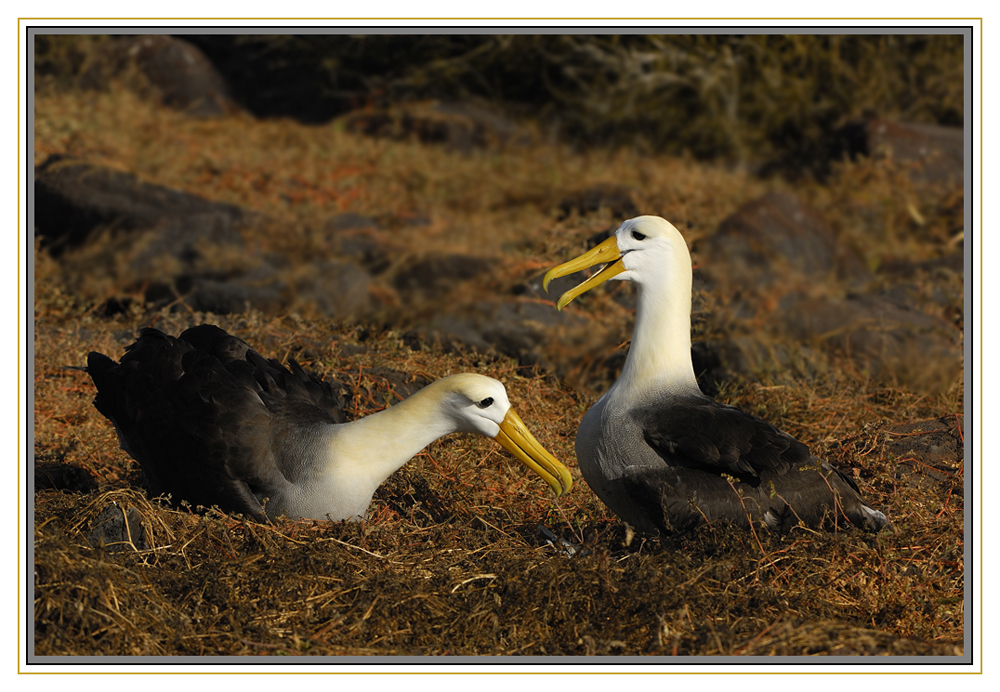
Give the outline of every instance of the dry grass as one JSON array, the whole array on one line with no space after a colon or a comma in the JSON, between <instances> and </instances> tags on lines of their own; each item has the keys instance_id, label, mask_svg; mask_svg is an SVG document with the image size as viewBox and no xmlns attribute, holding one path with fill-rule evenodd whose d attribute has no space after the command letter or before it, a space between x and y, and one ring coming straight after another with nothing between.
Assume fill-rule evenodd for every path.
<instances>
[{"instance_id":1,"label":"dry grass","mask_svg":"<svg viewBox=\"0 0 1000 692\"><path fill-rule=\"evenodd\" d=\"M728 385L719 398L772 420L857 477L865 494L893 523L876 537L847 528L831 533L750 534L718 526L656 542L632 537L587 488L573 464L575 425L612 373L614 346L627 340L632 316L608 291L579 302L593 334L560 333L549 347L570 374L564 378L490 355L414 342L400 329L251 313L223 316L191 313L183 303L155 312L137 305L110 318L96 310L103 298L72 287L61 266L41 252L35 260L35 461L83 467L100 484L96 493L42 490L34 495L34 650L36 655L854 655L960 655L964 639L964 534L961 449L947 466L897 452L885 425L926 419L954 431L964 407L961 381L932 396L870 381L845 363L828 359ZM300 262L319 248L310 231L335 210L386 216L425 213L433 224L399 230L392 239L414 251L467 249L499 261L489 290L510 285L579 250L585 237L618 221L603 213L555 222L554 201L567 192L608 181L634 186L642 210L670 217L695 242L744 201L775 187L738 172L684 160L620 152L571 153L556 147L461 156L414 144L371 141L345 135L336 128L234 118L203 122L158 109L120 89L107 93L47 93L36 96L36 161L59 151L105 161L156 182L247 207L270 217L251 240ZM242 336L265 355L299 361L356 389L351 414L363 415L392 403L398 382L462 371L483 371L504 381L521 416L546 447L572 467L577 486L560 500L489 440L455 435L429 447L379 489L365 523L289 522L266 526L216 512L175 509L144 497L134 463L119 449L111 426L92 408L93 389L85 373L63 367L82 364L91 349L118 356L140 326L153 325L173 333L206 320ZM873 215L893 222L864 245L871 267L891 257L931 258L944 252L954 214L951 192L900 184L898 172L867 161L843 166L826 188L800 183L794 192L815 204L846 238L860 238ZM90 545L85 538L95 517L111 505L138 512L143 530L124 550ZM538 535L539 525L585 550L570 556ZM702 325L707 335L724 335L724 324Z\"/></svg>"},{"instance_id":2,"label":"dry grass","mask_svg":"<svg viewBox=\"0 0 1000 692\"><path fill-rule=\"evenodd\" d=\"M85 374L59 368L66 358L90 348L119 351L133 329L146 322L174 331L206 318L244 336L266 353L310 361L313 368L358 386L357 414L369 413L395 399L385 378L365 374L381 367L433 378L464 369L489 372L506 382L514 404L545 446L571 464L576 422L592 399L566 390L552 377L524 372L508 361L428 350L411 351L396 333L249 315L232 318L162 313L109 321L87 320L38 332L36 457L82 466L95 475L102 489L90 494L44 491L35 494L35 653L41 655L595 655L957 655L964 644L962 462L946 475L887 453L881 422L944 414L946 404L840 377L817 387L745 386L724 397L787 428L857 477L867 496L893 520L892 526L875 537L849 529L834 533L750 534L718 526L661 541L632 540L573 470L577 487L560 501L488 440L459 435L435 443L379 489L366 523L289 522L270 527L225 515L177 510L148 500L135 486L134 463L121 452L108 423L88 404L93 394ZM85 539L95 516L111 504L139 510L145 536L137 551L92 547ZM539 524L588 552L570 557L538 537Z\"/></svg>"}]
</instances>

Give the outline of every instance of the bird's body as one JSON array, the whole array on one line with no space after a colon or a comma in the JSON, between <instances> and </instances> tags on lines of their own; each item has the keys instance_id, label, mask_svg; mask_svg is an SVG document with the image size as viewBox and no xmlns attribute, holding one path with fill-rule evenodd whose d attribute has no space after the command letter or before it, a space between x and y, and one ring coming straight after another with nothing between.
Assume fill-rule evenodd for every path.
<instances>
[{"instance_id":1,"label":"bird's body","mask_svg":"<svg viewBox=\"0 0 1000 692\"><path fill-rule=\"evenodd\" d=\"M290 369L253 351L245 342L212 325L200 325L174 337L146 328L118 363L100 353L90 353L87 369L99 390L94 406L114 423L122 448L141 464L154 494L168 494L175 500L247 514L261 520L277 517L327 519L357 519L364 515L378 485L431 442L451 432L474 432L494 437L543 478L559 494L571 486L569 472L537 443L511 408L502 383L476 374L453 375L434 382L397 405L349 423L334 388L292 362Z\"/></svg>"},{"instance_id":2,"label":"bird's body","mask_svg":"<svg viewBox=\"0 0 1000 692\"><path fill-rule=\"evenodd\" d=\"M548 272L545 282L595 264L608 263L603 270L559 299L560 308L578 295L610 278L633 281L638 287L636 322L630 349L620 377L583 417L576 439L577 458L587 484L618 516L646 533L686 530L704 522L756 523L783 530L800 522L813 526L832 524L845 517L858 526L877 530L887 523L884 516L863 501L853 480L812 456L805 445L760 419L703 395L696 381L690 354L690 324L692 269L686 243L674 227L661 218L645 216L624 222L614 236L580 257Z\"/></svg>"}]
</instances>

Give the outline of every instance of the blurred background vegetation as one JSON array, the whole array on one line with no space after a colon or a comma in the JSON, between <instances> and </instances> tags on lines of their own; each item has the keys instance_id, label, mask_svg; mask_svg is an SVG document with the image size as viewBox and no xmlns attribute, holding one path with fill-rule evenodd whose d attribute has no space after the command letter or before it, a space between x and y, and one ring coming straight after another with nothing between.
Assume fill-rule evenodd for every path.
<instances>
[{"instance_id":1,"label":"blurred background vegetation","mask_svg":"<svg viewBox=\"0 0 1000 692\"><path fill-rule=\"evenodd\" d=\"M955 126L963 125L963 36L946 35L427 35L186 35L182 38L198 46L219 70L240 106L259 117L292 117L304 123L323 123L354 109L427 99L475 101L499 113L534 121L545 133L578 146L638 147L652 152L728 162L757 171L809 170L850 150L850 122L870 115L911 122ZM90 47L73 36L40 36L36 52L37 84L101 82L100 74L108 68L108 36L92 37Z\"/></svg>"}]
</instances>

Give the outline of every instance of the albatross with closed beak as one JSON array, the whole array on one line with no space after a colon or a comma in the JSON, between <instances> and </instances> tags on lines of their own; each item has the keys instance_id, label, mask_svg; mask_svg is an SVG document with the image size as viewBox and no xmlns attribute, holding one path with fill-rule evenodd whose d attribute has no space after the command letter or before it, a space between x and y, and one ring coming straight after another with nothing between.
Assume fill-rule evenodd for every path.
<instances>
[{"instance_id":1,"label":"albatross with closed beak","mask_svg":"<svg viewBox=\"0 0 1000 692\"><path fill-rule=\"evenodd\" d=\"M504 386L497 380L477 374L457 374L437 380L393 407L348 423L333 388L292 362L289 369L254 352L245 342L210 324L187 329L177 339L152 328L145 328L118 363L98 352L89 353L87 369L98 389L94 406L114 423L122 448L141 464L154 494L170 494L173 500L250 515L260 520L276 517L351 520L363 517L378 486L428 444L449 433L470 432L492 437L545 480L557 496L571 490L570 472L538 443L509 404Z\"/></svg>"},{"instance_id":2,"label":"albatross with closed beak","mask_svg":"<svg viewBox=\"0 0 1000 692\"><path fill-rule=\"evenodd\" d=\"M581 294L610 279L632 281L637 287L637 312L631 345L620 377L584 416L575 439L578 462L587 484L620 518L647 533L682 531L706 522L761 523L772 529L787 529L801 522L810 526L833 526L843 517L863 529L877 531L887 523L885 516L865 503L852 479L811 455L807 446L762 420L703 395L696 380L691 358L690 326L692 267L687 244L674 226L658 216L642 216L623 222L614 235L581 256L554 268L545 275L543 283L601 263L606 267L558 299L559 310Z\"/></svg>"}]
</instances>

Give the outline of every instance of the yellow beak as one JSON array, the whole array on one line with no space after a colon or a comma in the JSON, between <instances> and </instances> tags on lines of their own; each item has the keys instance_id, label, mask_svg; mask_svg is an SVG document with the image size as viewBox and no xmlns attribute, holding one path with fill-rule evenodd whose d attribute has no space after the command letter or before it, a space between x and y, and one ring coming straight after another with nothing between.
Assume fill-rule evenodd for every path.
<instances>
[{"instance_id":1,"label":"yellow beak","mask_svg":"<svg viewBox=\"0 0 1000 692\"><path fill-rule=\"evenodd\" d=\"M600 284L625 271L620 252L618 248L616 235L613 235L581 256L561 264L547 272L543 279L543 287L546 291L549 284L552 279L558 278L597 264L606 263L605 267L585 281L562 295L557 302L557 309L560 310L578 296Z\"/></svg>"},{"instance_id":2,"label":"yellow beak","mask_svg":"<svg viewBox=\"0 0 1000 692\"><path fill-rule=\"evenodd\" d=\"M547 451L528 430L516 412L511 407L500 425L500 430L495 438L501 445L542 478L550 486L557 497L570 491L573 482L569 470Z\"/></svg>"}]
</instances>

